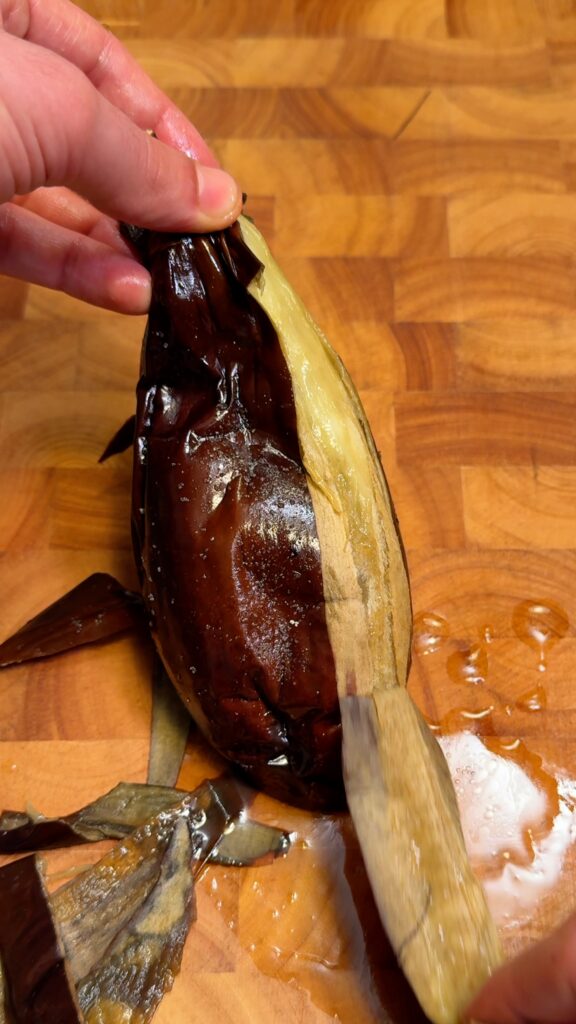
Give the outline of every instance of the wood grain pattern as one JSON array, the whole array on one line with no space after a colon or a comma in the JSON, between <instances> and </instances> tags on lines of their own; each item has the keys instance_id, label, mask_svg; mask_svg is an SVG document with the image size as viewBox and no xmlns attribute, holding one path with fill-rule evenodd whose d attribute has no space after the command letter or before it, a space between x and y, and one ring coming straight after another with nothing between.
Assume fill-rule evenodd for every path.
<instances>
[{"instance_id":1,"label":"wood grain pattern","mask_svg":"<svg viewBox=\"0 0 576 1024\"><path fill-rule=\"evenodd\" d=\"M397 262L390 272L393 280L395 313L399 320L459 322L478 319L515 319L526 315L536 319L552 317L568 318L574 315L574 282L572 268L560 266L549 260L488 258L453 258L446 260L418 260L406 258Z\"/></svg>"},{"instance_id":2,"label":"wood grain pattern","mask_svg":"<svg viewBox=\"0 0 576 1024\"><path fill-rule=\"evenodd\" d=\"M570 262L574 259L576 207L573 196L546 196L529 193L489 194L476 193L472 196L461 196L448 203L448 221L450 240L450 250L454 256L487 256L517 258L531 257Z\"/></svg>"},{"instance_id":3,"label":"wood grain pattern","mask_svg":"<svg viewBox=\"0 0 576 1024\"><path fill-rule=\"evenodd\" d=\"M570 0L220 0L82 0L82 5L109 26L198 125L249 195L249 211L266 233L280 262L345 361L360 391L387 469L405 541L413 591L415 627L411 691L431 722L450 736L471 735L503 794L496 811L476 760L453 766L471 776L477 791L463 790L467 818L481 830L500 812L512 834L508 852L518 878L511 889L503 866L471 840L474 862L490 887L507 951L513 952L554 926L575 903L576 707L572 682L576 664L576 205L576 11ZM5 635L93 570L109 571L134 586L129 524L130 458L125 455L102 467L96 461L109 437L132 410L143 323L82 305L76 300L4 278L0 280L0 632ZM182 973L157 1014L158 1023L183 1024L193 1012L207 1023L415 1024L421 1019L397 970L378 921L347 816L321 817L294 810L258 795L253 813L295 832L294 848L285 860L261 868L207 870L198 885L198 917L186 947ZM62 814L94 798L122 778L142 780L146 772L150 707L150 649L143 639L123 638L109 645L0 674L0 767L3 804ZM190 743L179 783L191 787L223 766L197 736ZM507 793L535 789L544 808L528 821L535 843L521 849L512 842L524 827ZM94 849L51 853L47 859L52 886L73 866L94 860Z\"/></svg>"},{"instance_id":4,"label":"wood grain pattern","mask_svg":"<svg viewBox=\"0 0 576 1024\"><path fill-rule=\"evenodd\" d=\"M512 388L517 391L543 391L569 390L573 387L574 375L573 352L574 325L572 319L560 320L553 318L529 319L521 318L462 323L456 326L457 336L454 349L455 373L460 387L472 391L508 391Z\"/></svg>"},{"instance_id":5,"label":"wood grain pattern","mask_svg":"<svg viewBox=\"0 0 576 1024\"><path fill-rule=\"evenodd\" d=\"M162 38L183 35L187 37L258 37L277 34L290 38L304 35L313 37L354 36L373 38L442 38L447 34L443 0L342 0L336 5L288 0L281 0L271 9L267 0L253 0L248 4L239 4L232 0L223 0L215 7L198 0L182 6L161 7L153 0L143 0L138 6L138 22L143 35ZM114 8L113 0L106 0L109 14Z\"/></svg>"},{"instance_id":6,"label":"wood grain pattern","mask_svg":"<svg viewBox=\"0 0 576 1024\"><path fill-rule=\"evenodd\" d=\"M540 392L536 395L495 393L469 394L459 392L445 395L407 395L399 397L396 407L396 443L399 462L412 465L421 462L428 466L437 464L526 464L571 464L576 443L576 423L573 418L576 405L576 394L556 393L551 396Z\"/></svg>"},{"instance_id":7,"label":"wood grain pattern","mask_svg":"<svg viewBox=\"0 0 576 1024\"><path fill-rule=\"evenodd\" d=\"M559 142L553 140L508 142L496 140L461 139L447 130L446 138L429 142L401 139L390 149L389 160L391 189L400 193L437 194L452 196L484 190L495 189L505 193L514 189L548 193L564 192L568 189L567 168Z\"/></svg>"},{"instance_id":8,"label":"wood grain pattern","mask_svg":"<svg viewBox=\"0 0 576 1024\"><path fill-rule=\"evenodd\" d=\"M572 463L565 466L544 464L543 466L483 467L463 467L462 489L466 530L469 540L484 547L509 548L539 547L563 550L574 546L574 522L572 509L576 496L576 474Z\"/></svg>"},{"instance_id":9,"label":"wood grain pattern","mask_svg":"<svg viewBox=\"0 0 576 1024\"><path fill-rule=\"evenodd\" d=\"M410 196L341 196L325 195L311 199L295 208L292 200L280 198L276 204L277 231L276 238L278 246L299 256L310 257L394 257L409 253L424 258L448 252L445 203L442 198L429 198Z\"/></svg>"}]
</instances>

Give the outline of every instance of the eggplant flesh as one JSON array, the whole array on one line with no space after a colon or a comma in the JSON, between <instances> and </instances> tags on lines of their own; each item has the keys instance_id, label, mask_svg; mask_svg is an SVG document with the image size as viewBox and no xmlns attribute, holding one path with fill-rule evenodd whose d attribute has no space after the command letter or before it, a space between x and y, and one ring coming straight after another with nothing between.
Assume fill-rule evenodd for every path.
<instances>
[{"instance_id":1,"label":"eggplant flesh","mask_svg":"<svg viewBox=\"0 0 576 1024\"><path fill-rule=\"evenodd\" d=\"M346 371L283 276L257 230L248 222L242 224L243 236L264 268L248 288L276 326L293 384L303 462L306 469L318 533L328 630L335 662L343 732L343 768L347 800L378 909L400 963L427 1016L437 1024L454 1024L501 958L498 940L481 885L470 868L460 824L457 801L443 753L407 692L411 628L410 595L403 551L393 506L365 416Z\"/></svg>"},{"instance_id":2,"label":"eggplant flesh","mask_svg":"<svg viewBox=\"0 0 576 1024\"><path fill-rule=\"evenodd\" d=\"M261 787L290 802L322 807L342 805L341 729L334 659L327 626L319 543L307 475L302 460L291 377L273 324L246 287L262 267L243 240L239 224L223 232L202 236L169 236L143 232L139 248L153 279L153 296L144 344L137 405L133 486L133 532L135 553L152 633L168 672L187 707L214 746Z\"/></svg>"}]
</instances>

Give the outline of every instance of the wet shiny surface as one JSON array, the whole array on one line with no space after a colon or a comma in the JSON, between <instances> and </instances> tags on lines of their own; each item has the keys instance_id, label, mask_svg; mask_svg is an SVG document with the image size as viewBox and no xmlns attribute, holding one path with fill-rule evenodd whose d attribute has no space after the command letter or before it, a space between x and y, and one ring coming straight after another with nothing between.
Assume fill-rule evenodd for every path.
<instances>
[{"instance_id":1,"label":"wet shiny surface","mask_svg":"<svg viewBox=\"0 0 576 1024\"><path fill-rule=\"evenodd\" d=\"M244 288L260 267L235 229L201 238L146 235L140 244L154 281L153 301L145 340L139 389L134 468L133 525L142 590L154 636L178 691L217 749L245 770L260 785L285 798L311 804L342 804L339 716L333 660L326 627L318 538L298 442L290 377L273 326Z\"/></svg>"},{"instance_id":2,"label":"wet shiny surface","mask_svg":"<svg viewBox=\"0 0 576 1024\"><path fill-rule=\"evenodd\" d=\"M468 850L476 872L483 879L490 906L500 930L506 950L518 951L534 933L534 922L544 919L550 928L562 920L567 910L560 893L570 902L576 838L576 783L573 759L548 755L547 723L562 696L555 665L562 644L573 630L567 611L556 601L526 600L510 604L507 618L493 616L493 624L463 631L458 618L429 612L416 615L414 685L424 685L436 708L427 718L447 757L456 788Z\"/></svg>"},{"instance_id":3,"label":"wet shiny surface","mask_svg":"<svg viewBox=\"0 0 576 1024\"><path fill-rule=\"evenodd\" d=\"M576 782L562 773L545 770L540 759L519 740L509 743L489 741L467 732L445 736L441 742L453 775L462 812L462 822L472 863L483 878L492 913L502 930L511 931L530 921L540 902L552 893L565 868L568 853L576 837Z\"/></svg>"},{"instance_id":4,"label":"wet shiny surface","mask_svg":"<svg viewBox=\"0 0 576 1024\"><path fill-rule=\"evenodd\" d=\"M537 723L557 697L529 647L521 681L511 681L495 651L503 643L519 658L524 648L511 623L516 604L511 604L509 617L496 626L496 616L479 617L469 639L460 622L438 612L417 613L411 688L420 689L424 667L441 704L439 717L430 720L447 757L456 788L468 850L476 871L482 878L506 953L514 953L537 935L542 919L550 929L563 918L571 899L576 833L576 783L570 773L571 765L545 756L548 749L545 733L522 737L526 721ZM319 1020L359 1021L368 1024L385 1021L400 1024L424 1020L412 1002L380 926L356 842L346 816L320 817L280 806L260 795L255 803L269 821L294 831L291 855L269 868L236 874L222 868L202 879L199 900L207 917L228 931L227 947L241 971L250 964L265 977L308 994ZM546 671L554 666L552 650Z\"/></svg>"},{"instance_id":5,"label":"wet shiny surface","mask_svg":"<svg viewBox=\"0 0 576 1024\"><path fill-rule=\"evenodd\" d=\"M539 603L541 602L523 601L514 609L513 622L514 631L521 642L525 643L538 655L538 669L545 672L548 655L554 644L568 633L569 622L565 611L555 602Z\"/></svg>"},{"instance_id":6,"label":"wet shiny surface","mask_svg":"<svg viewBox=\"0 0 576 1024\"><path fill-rule=\"evenodd\" d=\"M2 908L0 919L0 955L3 963L5 1008L1 999L0 1012L6 1008L6 1019L37 1024L51 1024L56 1020L62 1024L79 1024L80 1019L67 975L64 960L37 863L34 857L27 857L8 865L0 874L0 901Z\"/></svg>"}]
</instances>

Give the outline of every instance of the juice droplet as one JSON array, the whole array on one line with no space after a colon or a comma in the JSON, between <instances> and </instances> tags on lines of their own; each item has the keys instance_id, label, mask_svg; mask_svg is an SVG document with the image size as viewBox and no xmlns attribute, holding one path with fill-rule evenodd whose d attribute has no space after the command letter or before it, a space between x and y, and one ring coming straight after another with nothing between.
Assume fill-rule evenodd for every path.
<instances>
[{"instance_id":1,"label":"juice droplet","mask_svg":"<svg viewBox=\"0 0 576 1024\"><path fill-rule=\"evenodd\" d=\"M533 712L537 712L545 709L547 702L547 696L543 686L537 686L524 693L515 701L515 705L518 709Z\"/></svg>"},{"instance_id":2,"label":"juice droplet","mask_svg":"<svg viewBox=\"0 0 576 1024\"><path fill-rule=\"evenodd\" d=\"M555 602L537 602L525 601L517 605L513 612L512 623L515 633L522 642L526 644L538 654L539 662L538 667L541 672L546 670L546 655L551 646L559 639L565 636L569 628L569 621L565 611Z\"/></svg>"},{"instance_id":3,"label":"juice droplet","mask_svg":"<svg viewBox=\"0 0 576 1024\"><path fill-rule=\"evenodd\" d=\"M438 736L450 736L464 732L480 735L492 735L494 731L493 713L495 709L493 703L486 706L479 704L476 708L468 707L454 707L438 721L427 718L427 723L432 731Z\"/></svg>"},{"instance_id":4,"label":"juice droplet","mask_svg":"<svg viewBox=\"0 0 576 1024\"><path fill-rule=\"evenodd\" d=\"M494 709L494 705L491 705L479 711L470 711L463 709L460 711L460 715L466 720L476 721L484 719L491 715Z\"/></svg>"},{"instance_id":5,"label":"juice droplet","mask_svg":"<svg viewBox=\"0 0 576 1024\"><path fill-rule=\"evenodd\" d=\"M421 655L432 654L446 641L449 635L449 626L447 620L433 612L421 612L414 617L413 638L413 644L414 652Z\"/></svg>"},{"instance_id":6,"label":"juice droplet","mask_svg":"<svg viewBox=\"0 0 576 1024\"><path fill-rule=\"evenodd\" d=\"M490 644L494 639L494 628L489 624L482 626L479 630L481 641L486 644Z\"/></svg>"},{"instance_id":7,"label":"juice droplet","mask_svg":"<svg viewBox=\"0 0 576 1024\"><path fill-rule=\"evenodd\" d=\"M478 644L452 653L447 660L447 670L451 679L458 684L467 683L475 685L484 683L488 672L488 658L485 648Z\"/></svg>"}]
</instances>

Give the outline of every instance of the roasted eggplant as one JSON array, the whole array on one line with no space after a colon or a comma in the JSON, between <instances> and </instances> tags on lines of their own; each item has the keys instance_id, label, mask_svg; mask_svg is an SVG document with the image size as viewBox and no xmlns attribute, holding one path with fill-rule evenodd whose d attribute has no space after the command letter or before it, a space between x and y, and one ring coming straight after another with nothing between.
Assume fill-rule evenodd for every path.
<instances>
[{"instance_id":1,"label":"roasted eggplant","mask_svg":"<svg viewBox=\"0 0 576 1024\"><path fill-rule=\"evenodd\" d=\"M153 297L144 345L138 393L133 485L133 532L136 560L153 635L172 680L197 722L218 750L246 772L256 784L289 801L324 806L342 803L340 718L333 651L327 627L319 544L307 473L303 464L290 371L273 323L247 286L262 270L237 225L227 231L205 236L172 237L147 233L140 238L139 249L153 277Z\"/></svg>"},{"instance_id":2,"label":"roasted eggplant","mask_svg":"<svg viewBox=\"0 0 576 1024\"><path fill-rule=\"evenodd\" d=\"M262 786L288 799L321 805L339 796L342 750L347 797L380 913L401 963L427 1014L438 1024L454 1024L499 958L498 942L481 887L469 867L450 776L440 749L406 691L411 635L411 608L405 561L387 485L364 413L346 371L281 273L254 224L244 218L227 232L189 238L142 234L138 245L153 278L153 295L138 392L134 462L133 525L135 553L153 635L176 688L211 742Z\"/></svg>"},{"instance_id":3,"label":"roasted eggplant","mask_svg":"<svg viewBox=\"0 0 576 1024\"><path fill-rule=\"evenodd\" d=\"M261 787L286 800L318 807L338 806L346 795L380 914L401 963L427 1015L438 1024L454 1024L500 957L498 943L481 888L469 867L450 776L439 747L406 691L411 631L410 597L404 556L390 496L366 419L346 371L281 273L254 224L244 217L227 231L196 237L132 231L131 236L152 276L153 296L143 349L134 432L133 538L142 596L155 644L180 697L213 745ZM120 450L131 429L118 434L109 450Z\"/></svg>"}]
</instances>

